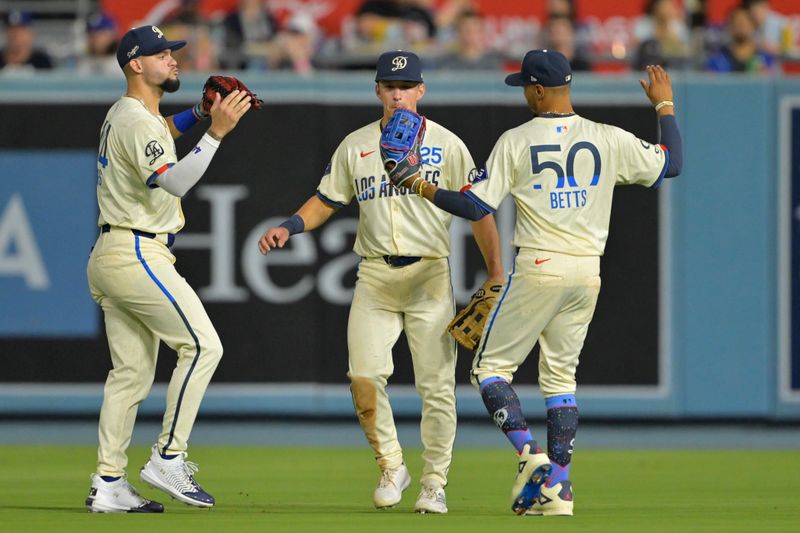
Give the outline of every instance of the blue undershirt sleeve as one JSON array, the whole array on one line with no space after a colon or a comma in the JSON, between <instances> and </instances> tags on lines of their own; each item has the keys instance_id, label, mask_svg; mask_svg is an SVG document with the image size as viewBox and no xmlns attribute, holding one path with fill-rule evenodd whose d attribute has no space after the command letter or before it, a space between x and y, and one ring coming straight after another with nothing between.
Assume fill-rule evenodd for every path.
<instances>
[{"instance_id":1,"label":"blue undershirt sleeve","mask_svg":"<svg viewBox=\"0 0 800 533\"><path fill-rule=\"evenodd\" d=\"M433 203L438 207L454 215L474 221L479 220L491 212L485 209L465 194L457 191L452 191L443 189L439 189L435 192Z\"/></svg>"},{"instance_id":2,"label":"blue undershirt sleeve","mask_svg":"<svg viewBox=\"0 0 800 533\"><path fill-rule=\"evenodd\" d=\"M675 177L681 173L682 169L682 141L679 129L674 115L663 115L659 119L661 134L661 143L666 147L669 152L669 158L667 170L665 176L667 178Z\"/></svg>"}]
</instances>

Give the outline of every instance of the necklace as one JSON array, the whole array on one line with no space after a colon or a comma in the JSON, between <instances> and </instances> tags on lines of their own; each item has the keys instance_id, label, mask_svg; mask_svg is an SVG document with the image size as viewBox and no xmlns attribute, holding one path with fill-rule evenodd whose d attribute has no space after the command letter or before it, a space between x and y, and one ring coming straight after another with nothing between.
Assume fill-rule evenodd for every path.
<instances>
[{"instance_id":1,"label":"necklace","mask_svg":"<svg viewBox=\"0 0 800 533\"><path fill-rule=\"evenodd\" d=\"M147 106L144 101L140 98L136 96L127 93L123 96L134 99L140 102L143 107L152 115L158 117L160 117L160 115L152 112Z\"/></svg>"}]
</instances>

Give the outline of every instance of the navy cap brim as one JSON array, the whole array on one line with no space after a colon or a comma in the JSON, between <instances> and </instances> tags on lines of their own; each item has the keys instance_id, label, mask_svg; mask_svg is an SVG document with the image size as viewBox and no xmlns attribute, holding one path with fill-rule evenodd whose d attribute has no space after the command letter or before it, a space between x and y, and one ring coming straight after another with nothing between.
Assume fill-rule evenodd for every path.
<instances>
[{"instance_id":1,"label":"navy cap brim","mask_svg":"<svg viewBox=\"0 0 800 533\"><path fill-rule=\"evenodd\" d=\"M411 79L410 80L408 76L404 76L400 74L401 75L392 75L381 77L376 77L375 82L386 81L404 81L417 83L421 83L424 81L421 79Z\"/></svg>"},{"instance_id":2,"label":"navy cap brim","mask_svg":"<svg viewBox=\"0 0 800 533\"><path fill-rule=\"evenodd\" d=\"M172 51L178 50L184 47L188 43L183 40L177 40L175 41L167 41L160 43L155 48L141 51L140 55L153 55L168 49Z\"/></svg>"},{"instance_id":3,"label":"navy cap brim","mask_svg":"<svg viewBox=\"0 0 800 533\"><path fill-rule=\"evenodd\" d=\"M522 72L519 72L508 75L505 79L505 84L511 86L523 86L531 84L524 76Z\"/></svg>"}]
</instances>

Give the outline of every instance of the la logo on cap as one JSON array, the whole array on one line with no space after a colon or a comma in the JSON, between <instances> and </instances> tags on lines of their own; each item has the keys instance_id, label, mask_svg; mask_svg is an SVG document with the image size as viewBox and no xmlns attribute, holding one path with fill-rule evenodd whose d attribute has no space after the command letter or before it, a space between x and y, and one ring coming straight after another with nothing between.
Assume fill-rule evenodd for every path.
<instances>
[{"instance_id":1,"label":"la logo on cap","mask_svg":"<svg viewBox=\"0 0 800 533\"><path fill-rule=\"evenodd\" d=\"M163 33L159 28L155 26L151 26L151 30L155 33L156 33L159 39L163 39L164 37Z\"/></svg>"},{"instance_id":2,"label":"la logo on cap","mask_svg":"<svg viewBox=\"0 0 800 533\"><path fill-rule=\"evenodd\" d=\"M403 56L397 56L393 58L392 63L395 66L390 70L395 71L403 69L407 66L407 57Z\"/></svg>"}]
</instances>

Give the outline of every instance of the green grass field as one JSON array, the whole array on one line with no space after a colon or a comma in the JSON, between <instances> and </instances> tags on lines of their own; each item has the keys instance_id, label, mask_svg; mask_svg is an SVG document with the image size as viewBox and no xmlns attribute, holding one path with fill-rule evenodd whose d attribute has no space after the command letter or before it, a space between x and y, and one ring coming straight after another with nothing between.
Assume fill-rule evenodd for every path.
<instances>
[{"instance_id":1,"label":"green grass field","mask_svg":"<svg viewBox=\"0 0 800 533\"><path fill-rule=\"evenodd\" d=\"M199 463L198 481L218 499L214 510L194 509L166 498L138 481L138 470L150 451L139 447L130 450L132 481L147 496L166 504L164 515L93 515L83 509L95 452L94 447L63 446L41 447L0 446L0 531L29 532L106 531L191 532L288 531L340 531L409 532L489 531L498 533L535 530L640 532L663 531L800 531L800 452L788 451L579 451L573 464L576 515L572 517L517 517L509 511L508 494L516 465L513 452L501 450L456 450L447 492L449 515L418 515L413 512L420 468L419 450L406 450L406 459L415 481L398 507L388 511L373 510L370 497L379 473L367 449L193 447L190 459Z\"/></svg>"}]
</instances>

